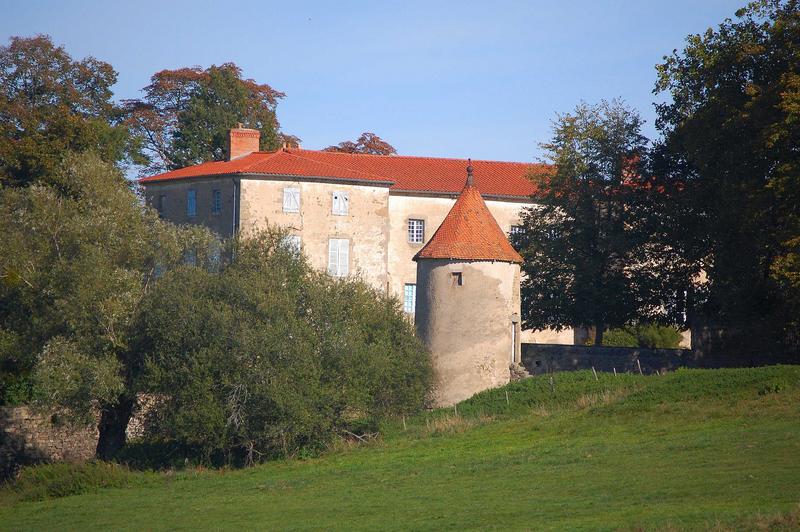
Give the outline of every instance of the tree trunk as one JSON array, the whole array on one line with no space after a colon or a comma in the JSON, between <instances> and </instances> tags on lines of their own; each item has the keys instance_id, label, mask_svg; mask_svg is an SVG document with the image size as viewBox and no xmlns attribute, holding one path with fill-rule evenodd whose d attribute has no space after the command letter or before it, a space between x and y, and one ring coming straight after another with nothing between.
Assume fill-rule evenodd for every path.
<instances>
[{"instance_id":1,"label":"tree trunk","mask_svg":"<svg viewBox=\"0 0 800 532\"><path fill-rule=\"evenodd\" d=\"M121 397L116 405L108 405L103 408L100 420L98 427L99 431L99 436L96 451L96 456L102 460L111 460L124 445L126 440L126 430L136 402L135 398Z\"/></svg>"},{"instance_id":2,"label":"tree trunk","mask_svg":"<svg viewBox=\"0 0 800 532\"><path fill-rule=\"evenodd\" d=\"M595 336L594 345L598 346L602 346L603 337L605 329L603 324L597 324L595 327Z\"/></svg>"}]
</instances>

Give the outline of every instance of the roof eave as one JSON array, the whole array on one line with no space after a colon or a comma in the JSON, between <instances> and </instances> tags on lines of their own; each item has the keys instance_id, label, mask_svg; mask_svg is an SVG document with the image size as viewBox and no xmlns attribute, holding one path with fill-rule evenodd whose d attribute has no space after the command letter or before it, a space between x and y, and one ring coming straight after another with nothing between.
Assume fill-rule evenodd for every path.
<instances>
[{"instance_id":1,"label":"roof eave","mask_svg":"<svg viewBox=\"0 0 800 532\"><path fill-rule=\"evenodd\" d=\"M371 186L382 186L389 187L394 184L394 181L382 180L375 180L352 178L343 178L327 176L310 176L290 174L256 173L258 172L227 172L227 173L185 176L160 179L143 178L138 182L145 186L152 183L158 183L162 184L166 182L202 179L229 178L264 179L275 179L285 181L300 181L355 184Z\"/></svg>"}]
</instances>

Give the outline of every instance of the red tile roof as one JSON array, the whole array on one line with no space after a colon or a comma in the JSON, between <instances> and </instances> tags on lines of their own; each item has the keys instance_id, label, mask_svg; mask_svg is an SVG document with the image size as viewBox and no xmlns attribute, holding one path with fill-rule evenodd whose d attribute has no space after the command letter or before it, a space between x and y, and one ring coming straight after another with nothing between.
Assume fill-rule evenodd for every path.
<instances>
[{"instance_id":1,"label":"red tile roof","mask_svg":"<svg viewBox=\"0 0 800 532\"><path fill-rule=\"evenodd\" d=\"M415 255L413 260L432 259L486 260L523 263L522 257L512 246L495 219L488 209L477 187L467 183L447 216L426 245Z\"/></svg>"},{"instance_id":2,"label":"red tile roof","mask_svg":"<svg viewBox=\"0 0 800 532\"><path fill-rule=\"evenodd\" d=\"M290 176L341 179L385 183L394 191L445 193L457 193L463 185L466 160L424 157L367 155L285 148L272 152L256 152L231 161L208 162L144 178L139 181L144 184L163 181L224 174L253 174L269 176ZM528 197L536 191L535 187L528 177L529 172L547 172L548 165L526 163L473 160L475 183L484 195Z\"/></svg>"}]
</instances>

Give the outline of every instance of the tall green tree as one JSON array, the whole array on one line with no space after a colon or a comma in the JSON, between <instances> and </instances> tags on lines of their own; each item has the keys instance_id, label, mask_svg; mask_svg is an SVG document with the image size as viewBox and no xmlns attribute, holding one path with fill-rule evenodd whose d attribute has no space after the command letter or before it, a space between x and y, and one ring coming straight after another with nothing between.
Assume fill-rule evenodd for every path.
<instances>
[{"instance_id":1,"label":"tall green tree","mask_svg":"<svg viewBox=\"0 0 800 532\"><path fill-rule=\"evenodd\" d=\"M695 272L689 308L695 326L708 325L726 330L727 348L755 352L790 347L800 351L800 324L796 318L800 302L796 282L796 255L800 238L800 46L800 4L795 0L760 0L736 12L737 16L702 34L688 36L685 48L670 55L657 67L659 76L654 93L668 95L668 101L657 106L658 122L664 138L657 150L656 174L666 186L678 187L683 191L668 208L671 212L672 224L665 233L666 238Z\"/></svg>"},{"instance_id":2,"label":"tall green tree","mask_svg":"<svg viewBox=\"0 0 800 532\"><path fill-rule=\"evenodd\" d=\"M650 193L646 170L647 140L641 133L642 118L636 112L617 100L594 105L580 104L574 112L560 116L554 124L552 141L542 145L553 168L551 172L532 176L540 192L534 197L538 205L525 209L523 216L523 231L512 237L524 259L523 270L525 274L521 289L523 321L526 327L534 329L576 327L594 328L595 342L600 346L605 329L622 327L640 320L665 320L663 295L672 293L660 268L668 252L653 241L647 220L650 215L647 198Z\"/></svg>"},{"instance_id":3,"label":"tall green tree","mask_svg":"<svg viewBox=\"0 0 800 532\"><path fill-rule=\"evenodd\" d=\"M261 150L277 149L284 142L297 145L298 138L281 133L276 113L278 102L285 95L267 85L242 77L241 69L231 62L203 70L197 67L161 71L153 75L142 99L126 100L127 122L142 144L150 162L142 168L142 174L149 174L213 160L225 159L228 130L240 123L245 127L257 129L261 132L260 145Z\"/></svg>"},{"instance_id":4,"label":"tall green tree","mask_svg":"<svg viewBox=\"0 0 800 532\"><path fill-rule=\"evenodd\" d=\"M7 186L24 186L47 178L53 174L62 156L69 152L95 151L104 161L116 163L129 157L133 161L139 161L136 146L122 122L122 113L112 100L112 88L118 75L109 64L91 57L75 61L61 46L56 46L48 36L41 35L33 38L11 37L9 45L0 47L0 184Z\"/></svg>"},{"instance_id":5,"label":"tall green tree","mask_svg":"<svg viewBox=\"0 0 800 532\"><path fill-rule=\"evenodd\" d=\"M98 455L108 459L124 441L124 432L135 401L135 377L142 367L140 357L131 348L132 324L141 300L154 283L159 272L181 262L188 241L206 241L207 233L198 228L178 229L160 220L156 213L142 206L119 170L92 153L67 156L47 180L51 185L34 184L28 187L0 189L0 266L0 401L33 402L62 409L68 419L91 424L98 408L100 413Z\"/></svg>"}]
</instances>

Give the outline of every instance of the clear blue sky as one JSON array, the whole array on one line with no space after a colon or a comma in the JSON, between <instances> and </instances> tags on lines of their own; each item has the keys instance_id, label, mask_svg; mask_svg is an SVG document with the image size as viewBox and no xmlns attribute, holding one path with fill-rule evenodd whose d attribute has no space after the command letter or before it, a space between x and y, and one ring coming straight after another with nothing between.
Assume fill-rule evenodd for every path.
<instances>
[{"instance_id":1,"label":"clear blue sky","mask_svg":"<svg viewBox=\"0 0 800 532\"><path fill-rule=\"evenodd\" d=\"M747 0L591 1L462 1L282 2L142 1L131 2L3 0L0 37L47 33L74 57L94 56L112 64L119 74L115 98L136 98L156 70L235 61L247 76L287 93L277 110L284 130L302 138L304 147L318 149L372 130L395 146L401 154L529 161L541 154L537 144L548 139L552 118L581 102L620 97L639 110L647 120L645 134L655 136L652 90L656 63L675 48L682 49L687 34L698 33L730 16Z\"/></svg>"}]
</instances>

